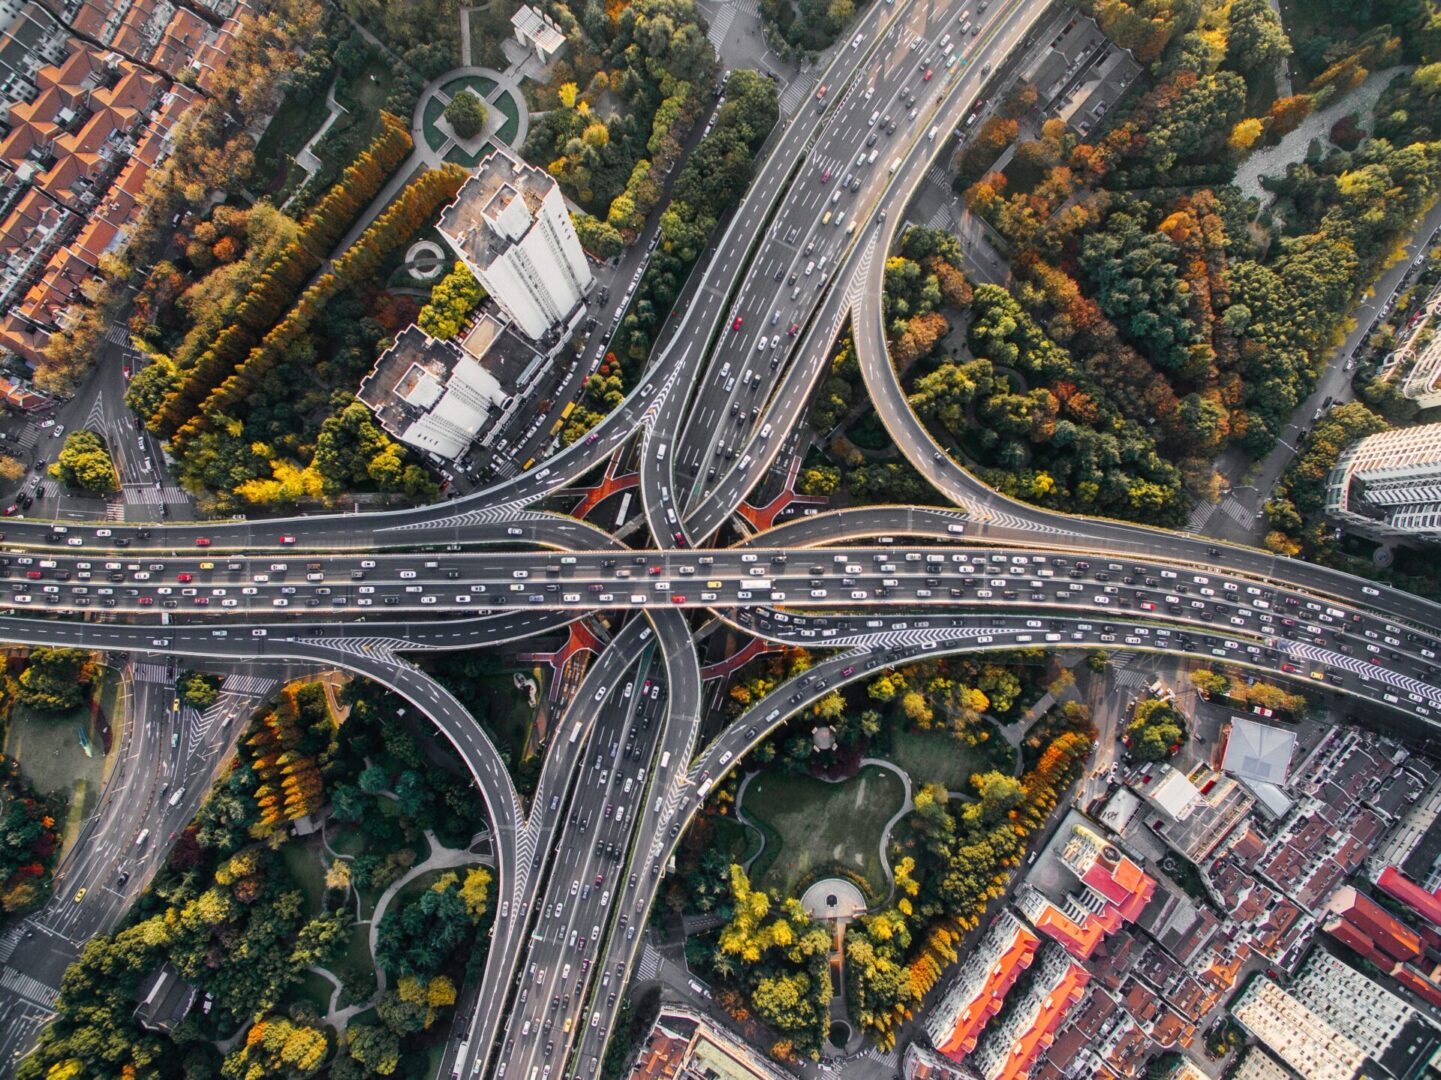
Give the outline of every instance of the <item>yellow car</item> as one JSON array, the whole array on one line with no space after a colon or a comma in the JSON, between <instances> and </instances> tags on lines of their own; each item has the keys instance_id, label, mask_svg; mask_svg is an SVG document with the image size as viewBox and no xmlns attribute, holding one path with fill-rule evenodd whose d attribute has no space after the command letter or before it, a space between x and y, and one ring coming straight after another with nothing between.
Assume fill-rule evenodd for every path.
<instances>
[{"instance_id":1,"label":"yellow car","mask_svg":"<svg viewBox=\"0 0 1441 1080\"><path fill-rule=\"evenodd\" d=\"M711 589L721 589L723 586L721 580L706 581L706 588Z\"/></svg>"},{"instance_id":2,"label":"yellow car","mask_svg":"<svg viewBox=\"0 0 1441 1080\"><path fill-rule=\"evenodd\" d=\"M213 570L215 564L211 561L207 561L199 564L199 568L202 570Z\"/></svg>"},{"instance_id":3,"label":"yellow car","mask_svg":"<svg viewBox=\"0 0 1441 1080\"><path fill-rule=\"evenodd\" d=\"M83 899L87 891L83 886L82 888L78 889L73 898L74 902L78 903Z\"/></svg>"}]
</instances>

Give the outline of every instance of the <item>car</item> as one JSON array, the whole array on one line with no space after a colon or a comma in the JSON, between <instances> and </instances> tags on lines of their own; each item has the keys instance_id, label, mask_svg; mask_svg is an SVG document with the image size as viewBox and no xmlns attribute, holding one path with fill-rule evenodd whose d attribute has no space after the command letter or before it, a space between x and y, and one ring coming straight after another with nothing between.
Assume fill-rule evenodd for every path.
<instances>
[{"instance_id":1,"label":"car","mask_svg":"<svg viewBox=\"0 0 1441 1080\"><path fill-rule=\"evenodd\" d=\"M821 183L824 184L829 182L833 175L833 171L828 168L823 171L821 178Z\"/></svg>"},{"instance_id":2,"label":"car","mask_svg":"<svg viewBox=\"0 0 1441 1080\"><path fill-rule=\"evenodd\" d=\"M789 328L788 332L790 336L794 336L798 333L799 325L798 323L792 323Z\"/></svg>"},{"instance_id":3,"label":"car","mask_svg":"<svg viewBox=\"0 0 1441 1080\"><path fill-rule=\"evenodd\" d=\"M72 537L68 537L66 542L68 546L73 546L77 547L83 545L83 538L76 536Z\"/></svg>"},{"instance_id":4,"label":"car","mask_svg":"<svg viewBox=\"0 0 1441 1080\"><path fill-rule=\"evenodd\" d=\"M85 896L88 890L84 887L82 887L74 894L73 901L77 903L81 901Z\"/></svg>"},{"instance_id":5,"label":"car","mask_svg":"<svg viewBox=\"0 0 1441 1080\"><path fill-rule=\"evenodd\" d=\"M211 546L212 541L207 537L197 537L194 543L196 547L207 548Z\"/></svg>"},{"instance_id":6,"label":"car","mask_svg":"<svg viewBox=\"0 0 1441 1080\"><path fill-rule=\"evenodd\" d=\"M281 535L279 538L279 543L283 545L292 545L296 543L296 538L292 535Z\"/></svg>"},{"instance_id":7,"label":"car","mask_svg":"<svg viewBox=\"0 0 1441 1080\"><path fill-rule=\"evenodd\" d=\"M177 575L177 581L182 584L191 582L193 579L193 574L186 572L182 572Z\"/></svg>"},{"instance_id":8,"label":"car","mask_svg":"<svg viewBox=\"0 0 1441 1080\"><path fill-rule=\"evenodd\" d=\"M928 69L924 73L922 77L924 81L930 81L932 78L934 73L933 69Z\"/></svg>"},{"instance_id":9,"label":"car","mask_svg":"<svg viewBox=\"0 0 1441 1080\"><path fill-rule=\"evenodd\" d=\"M741 316L737 316L734 320L731 327L733 331L739 331L743 324L743 319Z\"/></svg>"},{"instance_id":10,"label":"car","mask_svg":"<svg viewBox=\"0 0 1441 1080\"><path fill-rule=\"evenodd\" d=\"M679 604L686 603L687 597L682 594L672 594L671 599L672 603Z\"/></svg>"}]
</instances>

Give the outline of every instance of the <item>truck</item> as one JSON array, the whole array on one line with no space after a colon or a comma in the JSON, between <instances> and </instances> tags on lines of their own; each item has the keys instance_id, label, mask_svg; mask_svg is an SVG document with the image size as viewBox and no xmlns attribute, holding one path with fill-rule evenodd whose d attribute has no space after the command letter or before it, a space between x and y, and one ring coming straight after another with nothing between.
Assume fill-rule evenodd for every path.
<instances>
[{"instance_id":1,"label":"truck","mask_svg":"<svg viewBox=\"0 0 1441 1080\"><path fill-rule=\"evenodd\" d=\"M894 175L899 168L903 160L899 157L894 158L889 168L889 174Z\"/></svg>"}]
</instances>

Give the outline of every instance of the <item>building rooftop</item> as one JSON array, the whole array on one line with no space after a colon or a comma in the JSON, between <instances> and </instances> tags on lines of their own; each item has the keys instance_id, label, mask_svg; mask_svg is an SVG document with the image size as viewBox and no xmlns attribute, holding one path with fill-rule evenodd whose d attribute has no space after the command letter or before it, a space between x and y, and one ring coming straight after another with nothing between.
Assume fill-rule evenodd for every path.
<instances>
[{"instance_id":1,"label":"building rooftop","mask_svg":"<svg viewBox=\"0 0 1441 1080\"><path fill-rule=\"evenodd\" d=\"M503 150L496 150L483 159L476 171L462 186L453 201L443 210L437 225L439 231L475 268L485 269L528 231L539 211L541 203L554 187L554 181L549 175L517 159Z\"/></svg>"},{"instance_id":2,"label":"building rooftop","mask_svg":"<svg viewBox=\"0 0 1441 1080\"><path fill-rule=\"evenodd\" d=\"M1376 884L1379 889L1406 906L1431 923L1433 927L1441 928L1441 899L1409 879L1394 866L1387 866L1377 878Z\"/></svg>"},{"instance_id":3,"label":"building rooftop","mask_svg":"<svg viewBox=\"0 0 1441 1080\"><path fill-rule=\"evenodd\" d=\"M1290 761L1298 738L1293 730L1263 723L1235 715L1230 722L1222 764L1222 770L1246 779L1272 785L1282 785L1286 782Z\"/></svg>"}]
</instances>

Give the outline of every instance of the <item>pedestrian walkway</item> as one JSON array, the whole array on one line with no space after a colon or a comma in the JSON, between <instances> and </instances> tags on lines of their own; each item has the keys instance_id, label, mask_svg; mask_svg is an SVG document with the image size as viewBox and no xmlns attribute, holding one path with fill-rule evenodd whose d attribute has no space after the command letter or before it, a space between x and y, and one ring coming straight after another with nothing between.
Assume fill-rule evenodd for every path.
<instances>
[{"instance_id":1,"label":"pedestrian walkway","mask_svg":"<svg viewBox=\"0 0 1441 1080\"><path fill-rule=\"evenodd\" d=\"M275 684L275 680L261 676L239 675L232 674L226 676L222 686L223 693L259 698L268 696Z\"/></svg>"},{"instance_id":2,"label":"pedestrian walkway","mask_svg":"<svg viewBox=\"0 0 1441 1080\"><path fill-rule=\"evenodd\" d=\"M52 1007L59 993L59 989L50 987L29 975L8 968L0 969L0 986L12 991L23 999L33 1004L48 1009Z\"/></svg>"},{"instance_id":3,"label":"pedestrian walkway","mask_svg":"<svg viewBox=\"0 0 1441 1080\"><path fill-rule=\"evenodd\" d=\"M1186 530L1193 533L1201 533L1210 519L1216 508L1215 504L1203 501L1194 506L1188 519Z\"/></svg>"},{"instance_id":4,"label":"pedestrian walkway","mask_svg":"<svg viewBox=\"0 0 1441 1080\"><path fill-rule=\"evenodd\" d=\"M638 980L647 981L656 978L661 968L663 956L647 942L643 948L642 953L637 965L636 973Z\"/></svg>"},{"instance_id":5,"label":"pedestrian walkway","mask_svg":"<svg viewBox=\"0 0 1441 1080\"><path fill-rule=\"evenodd\" d=\"M162 685L172 681L166 665L150 663L135 663L132 669L132 674L134 681Z\"/></svg>"},{"instance_id":6,"label":"pedestrian walkway","mask_svg":"<svg viewBox=\"0 0 1441 1080\"><path fill-rule=\"evenodd\" d=\"M1254 526L1257 516L1256 512L1248 508L1233 494L1228 494L1220 504L1220 508L1223 513L1243 529L1248 531Z\"/></svg>"},{"instance_id":7,"label":"pedestrian walkway","mask_svg":"<svg viewBox=\"0 0 1441 1080\"><path fill-rule=\"evenodd\" d=\"M122 489L122 495L126 506L155 506L163 504L173 505L188 503L189 497L183 489L161 480L159 488L154 484L125 484Z\"/></svg>"},{"instance_id":8,"label":"pedestrian walkway","mask_svg":"<svg viewBox=\"0 0 1441 1080\"><path fill-rule=\"evenodd\" d=\"M732 4L724 4L711 20L711 24L707 34L707 39L718 52L728 33L736 15L736 6Z\"/></svg>"},{"instance_id":9,"label":"pedestrian walkway","mask_svg":"<svg viewBox=\"0 0 1441 1080\"><path fill-rule=\"evenodd\" d=\"M816 84L815 76L807 72L798 76L789 85L780 97L779 107L783 116L791 118L810 97Z\"/></svg>"}]
</instances>

